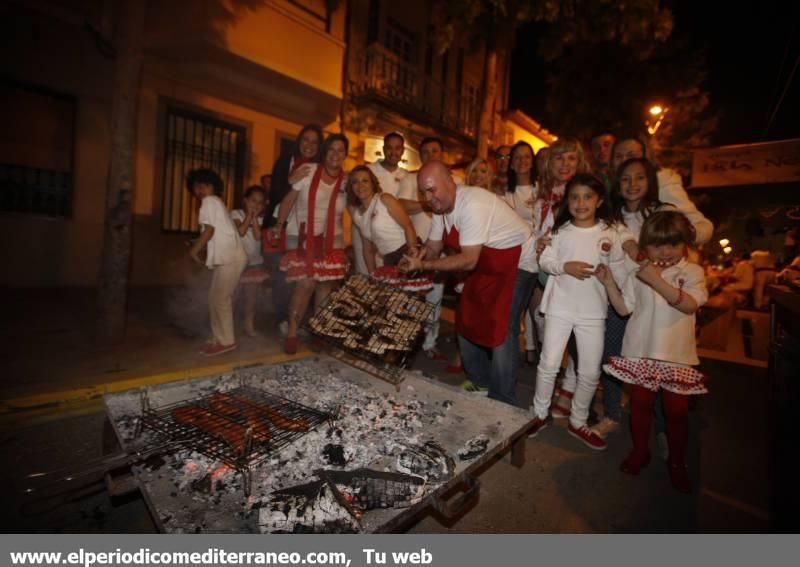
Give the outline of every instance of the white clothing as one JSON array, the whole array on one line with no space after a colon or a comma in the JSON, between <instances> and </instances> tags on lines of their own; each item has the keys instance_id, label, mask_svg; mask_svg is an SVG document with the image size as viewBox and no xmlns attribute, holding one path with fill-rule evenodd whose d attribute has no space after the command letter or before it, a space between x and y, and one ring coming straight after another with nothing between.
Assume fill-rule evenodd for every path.
<instances>
[{"instance_id":1,"label":"white clothing","mask_svg":"<svg viewBox=\"0 0 800 567\"><path fill-rule=\"evenodd\" d=\"M225 347L235 343L233 308L234 295L239 284L241 275L247 264L247 257L241 244L234 252L230 261L222 265L218 265L214 268L208 298L211 331L215 342Z\"/></svg>"},{"instance_id":2,"label":"white clothing","mask_svg":"<svg viewBox=\"0 0 800 567\"><path fill-rule=\"evenodd\" d=\"M506 192L503 198L517 213L528 225L533 226L533 207L535 203L537 194L537 188L533 185L518 185L514 193Z\"/></svg>"},{"instance_id":3,"label":"white clothing","mask_svg":"<svg viewBox=\"0 0 800 567\"><path fill-rule=\"evenodd\" d=\"M380 160L366 165L375 174L378 179L382 192L397 197L399 196L401 182L410 177L417 177L414 175L408 175L408 171L399 166L394 172L390 172L381 165ZM363 230L360 225L356 223L354 218L351 240L354 252L356 273L367 274L367 269L363 254L363 244L360 237L363 235L365 238L370 239L368 235L364 234ZM382 263L382 259L378 257L376 265L381 267ZM405 237L402 242L405 243Z\"/></svg>"},{"instance_id":4,"label":"white clothing","mask_svg":"<svg viewBox=\"0 0 800 567\"><path fill-rule=\"evenodd\" d=\"M630 271L622 288L625 305L632 314L626 328L621 355L627 358L646 358L681 364L694 365L699 364L695 341L695 315L686 315L668 304L666 300L651 287L639 280L635 275L638 268ZM661 275L665 281L689 295L701 306L709 299L702 267L682 259L679 263L663 270Z\"/></svg>"},{"instance_id":5,"label":"white clothing","mask_svg":"<svg viewBox=\"0 0 800 567\"><path fill-rule=\"evenodd\" d=\"M552 242L543 251L539 261L541 269L550 274L539 309L548 317L546 323L547 333L550 325L549 316L573 317L578 316L582 319L606 319L608 303L606 288L594 275L582 281L564 272L565 262L578 261L585 262L595 267L602 263L610 269L618 282L624 282L626 276L622 243L628 240L626 233L615 226L607 226L604 222L600 221L591 228L580 228L567 221L553 236Z\"/></svg>"},{"instance_id":6,"label":"white clothing","mask_svg":"<svg viewBox=\"0 0 800 567\"><path fill-rule=\"evenodd\" d=\"M357 226L362 236L374 243L381 255L385 255L397 250L407 243L404 229L398 224L390 214L380 194L375 194L366 211L362 212L359 208L353 208L352 213L353 224Z\"/></svg>"},{"instance_id":7,"label":"white clothing","mask_svg":"<svg viewBox=\"0 0 800 567\"><path fill-rule=\"evenodd\" d=\"M546 327L539 364L537 369L535 392L532 410L534 415L541 419L547 418L555 386L556 379L570 335L574 333L578 351L577 383L574 390L569 421L573 428L579 428L586 425L590 406L601 375L601 366L604 343L605 323L604 319L585 319L579 314L566 317L554 315L546 315Z\"/></svg>"},{"instance_id":8,"label":"white clothing","mask_svg":"<svg viewBox=\"0 0 800 567\"><path fill-rule=\"evenodd\" d=\"M681 176L672 169L664 168L657 171L657 177L659 188L658 197L661 202L672 205L680 212L684 214L695 228L696 236L695 242L700 245L709 241L713 234L714 226L696 207L683 187Z\"/></svg>"},{"instance_id":9,"label":"white clothing","mask_svg":"<svg viewBox=\"0 0 800 567\"><path fill-rule=\"evenodd\" d=\"M293 185L292 189L299 193L296 203L288 218L287 231L287 236L299 236L300 225L307 222L308 207L310 186L314 175L312 174L305 177ZM326 231L328 222L328 208L332 190L335 186L336 182L328 184L320 180L316 195L313 234L315 236L324 235ZM343 230L342 225L342 214L345 207L346 199L345 187L346 182L342 181L339 192L336 198L334 228L335 246L341 247ZM307 226L305 230L306 235L311 235L311 229Z\"/></svg>"},{"instance_id":10,"label":"white clothing","mask_svg":"<svg viewBox=\"0 0 800 567\"><path fill-rule=\"evenodd\" d=\"M399 166L394 172L387 171L380 161L367 164L367 167L375 174L378 179L382 192L396 197L398 196L401 183L408 174L408 171Z\"/></svg>"},{"instance_id":11,"label":"white clothing","mask_svg":"<svg viewBox=\"0 0 800 567\"><path fill-rule=\"evenodd\" d=\"M248 265L250 266L263 264L262 246L261 241L256 239L253 234L252 229L249 227L245 235L241 238L248 260ZM237 209L231 212L231 219L243 222L246 217L245 211L241 209ZM255 220L260 228L263 224L263 216L260 216Z\"/></svg>"},{"instance_id":12,"label":"white clothing","mask_svg":"<svg viewBox=\"0 0 800 567\"><path fill-rule=\"evenodd\" d=\"M496 249L506 249L521 245L522 249L518 265L519 269L531 272L536 272L535 245L531 228L512 210L503 203L498 196L480 187L457 186L454 208L450 213L433 215L429 240L442 241L445 233L450 231L453 226L459 231L459 246L474 246L481 245Z\"/></svg>"},{"instance_id":13,"label":"white clothing","mask_svg":"<svg viewBox=\"0 0 800 567\"><path fill-rule=\"evenodd\" d=\"M236 261L238 252L242 245L238 232L225 205L221 199L215 195L211 195L202 199L198 220L199 224L204 227L212 226L215 232L207 244L206 265L209 269Z\"/></svg>"}]
</instances>

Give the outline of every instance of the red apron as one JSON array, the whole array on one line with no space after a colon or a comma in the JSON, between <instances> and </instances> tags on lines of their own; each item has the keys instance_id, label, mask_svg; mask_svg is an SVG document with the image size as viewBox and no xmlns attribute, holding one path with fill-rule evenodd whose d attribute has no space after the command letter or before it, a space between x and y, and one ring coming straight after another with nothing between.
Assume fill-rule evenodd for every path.
<instances>
[{"instance_id":1,"label":"red apron","mask_svg":"<svg viewBox=\"0 0 800 567\"><path fill-rule=\"evenodd\" d=\"M494 249L483 245L476 267L466 279L456 315L456 332L476 344L491 348L498 346L505 340L508 332L508 323L515 284L521 245L506 249ZM444 244L460 253L459 233L454 225L444 236Z\"/></svg>"}]
</instances>

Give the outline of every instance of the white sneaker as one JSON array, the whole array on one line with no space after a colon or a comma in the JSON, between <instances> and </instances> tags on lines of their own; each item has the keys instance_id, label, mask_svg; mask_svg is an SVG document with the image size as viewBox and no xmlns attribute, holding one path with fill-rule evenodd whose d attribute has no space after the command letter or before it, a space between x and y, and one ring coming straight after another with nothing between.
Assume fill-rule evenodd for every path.
<instances>
[{"instance_id":1,"label":"white sneaker","mask_svg":"<svg viewBox=\"0 0 800 567\"><path fill-rule=\"evenodd\" d=\"M669 457L669 450L667 437L665 432L661 432L656 434L656 442L658 455L660 456L663 461L667 462Z\"/></svg>"},{"instance_id":2,"label":"white sneaker","mask_svg":"<svg viewBox=\"0 0 800 567\"><path fill-rule=\"evenodd\" d=\"M618 430L620 426L620 423L608 417L603 417L600 422L595 425L591 429L596 435L603 439L606 439L608 435Z\"/></svg>"}]
</instances>

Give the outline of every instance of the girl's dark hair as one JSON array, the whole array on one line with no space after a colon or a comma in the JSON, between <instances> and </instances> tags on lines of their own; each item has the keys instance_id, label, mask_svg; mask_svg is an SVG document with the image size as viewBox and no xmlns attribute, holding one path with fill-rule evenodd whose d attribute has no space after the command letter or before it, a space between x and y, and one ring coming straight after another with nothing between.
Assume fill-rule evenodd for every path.
<instances>
[{"instance_id":1,"label":"girl's dark hair","mask_svg":"<svg viewBox=\"0 0 800 567\"><path fill-rule=\"evenodd\" d=\"M310 160L315 163L320 163L324 156L322 148L325 137L322 128L316 124L310 124L304 126L297 135L294 146L293 153L295 156L299 155L299 148L301 139L306 132L312 131L317 135L318 143L317 154Z\"/></svg>"},{"instance_id":2,"label":"girl's dark hair","mask_svg":"<svg viewBox=\"0 0 800 567\"><path fill-rule=\"evenodd\" d=\"M684 214L677 211L660 211L652 214L644 221L639 237L639 246L643 249L649 246L686 244L687 248L693 246L695 241L695 228Z\"/></svg>"},{"instance_id":3,"label":"girl's dark hair","mask_svg":"<svg viewBox=\"0 0 800 567\"><path fill-rule=\"evenodd\" d=\"M527 148L531 154L531 160L530 185L536 184L537 174L535 155L536 155L531 145L524 141L520 141L515 143L510 152L510 161L508 171L508 180L507 191L510 193L514 193L518 184L517 174L513 167L513 157L517 151L523 148Z\"/></svg>"},{"instance_id":4,"label":"girl's dark hair","mask_svg":"<svg viewBox=\"0 0 800 567\"><path fill-rule=\"evenodd\" d=\"M664 204L658 199L659 189L656 169L650 161L645 158L632 158L622 163L615 172L610 196L613 216L615 221L624 223L622 213L625 201L621 193L620 178L626 168L634 164L639 164L644 168L647 181L647 190L640 203L639 210L642 214L643 218L648 219L649 215Z\"/></svg>"},{"instance_id":5,"label":"girl's dark hair","mask_svg":"<svg viewBox=\"0 0 800 567\"><path fill-rule=\"evenodd\" d=\"M352 189L353 185L352 181L354 174L361 172L366 172L370 178L373 188L373 194L379 194L383 192L377 177L371 169L365 165L358 165L351 170L347 176L346 191L347 205L353 207L358 207L361 203L359 198L355 194Z\"/></svg>"},{"instance_id":6,"label":"girl's dark hair","mask_svg":"<svg viewBox=\"0 0 800 567\"><path fill-rule=\"evenodd\" d=\"M224 184L220 176L214 171L210 169L196 169L190 171L186 177L186 187L188 192L193 193L193 187L198 184L212 185L215 194L219 196L224 193Z\"/></svg>"},{"instance_id":7,"label":"girl's dark hair","mask_svg":"<svg viewBox=\"0 0 800 567\"><path fill-rule=\"evenodd\" d=\"M254 184L247 188L243 195L245 199L250 197L253 193L260 192L266 201L268 198L267 192L263 188L261 185Z\"/></svg>"},{"instance_id":8,"label":"girl's dark hair","mask_svg":"<svg viewBox=\"0 0 800 567\"><path fill-rule=\"evenodd\" d=\"M606 191L604 183L598 178L592 174L588 173L578 173L567 183L562 201L555 219L552 231L554 233L565 224L572 219L568 204L568 200L570 192L574 187L581 186L589 187L602 201L598 207L595 214L595 218L602 221L607 225L611 226L614 222L612 217L611 208L606 197Z\"/></svg>"},{"instance_id":9,"label":"girl's dark hair","mask_svg":"<svg viewBox=\"0 0 800 567\"><path fill-rule=\"evenodd\" d=\"M339 133L333 133L327 137L322 145L322 161L326 157L327 153L334 142L339 141L343 142L345 147L346 153L349 152L349 141L347 137L343 134Z\"/></svg>"}]
</instances>

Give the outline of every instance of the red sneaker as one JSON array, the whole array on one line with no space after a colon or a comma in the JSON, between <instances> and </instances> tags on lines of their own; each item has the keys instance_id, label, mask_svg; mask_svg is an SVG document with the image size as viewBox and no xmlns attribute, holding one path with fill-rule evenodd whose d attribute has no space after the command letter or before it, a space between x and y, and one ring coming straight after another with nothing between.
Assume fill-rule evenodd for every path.
<instances>
[{"instance_id":1,"label":"red sneaker","mask_svg":"<svg viewBox=\"0 0 800 567\"><path fill-rule=\"evenodd\" d=\"M531 423L531 427L529 431L528 438L534 438L544 429L550 425L550 418L543 419L535 416Z\"/></svg>"},{"instance_id":2,"label":"red sneaker","mask_svg":"<svg viewBox=\"0 0 800 567\"><path fill-rule=\"evenodd\" d=\"M456 365L451 364L446 367L446 373L451 374L460 374L464 372L464 368L462 364Z\"/></svg>"},{"instance_id":3,"label":"red sneaker","mask_svg":"<svg viewBox=\"0 0 800 567\"><path fill-rule=\"evenodd\" d=\"M584 425L579 428L575 428L570 424L568 427L569 434L584 443L588 447L594 450L602 451L607 449L607 445L605 441L597 435L586 425Z\"/></svg>"},{"instance_id":4,"label":"red sneaker","mask_svg":"<svg viewBox=\"0 0 800 567\"><path fill-rule=\"evenodd\" d=\"M223 345L217 344L211 345L207 348L202 351L202 354L209 357L224 354L232 351L237 348L237 344L234 343L230 345Z\"/></svg>"},{"instance_id":5,"label":"red sneaker","mask_svg":"<svg viewBox=\"0 0 800 567\"><path fill-rule=\"evenodd\" d=\"M648 452L643 458L638 456L632 451L627 458L621 463L620 468L621 471L627 474L636 476L640 474L641 469L646 467L650 463L651 457Z\"/></svg>"}]
</instances>

